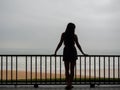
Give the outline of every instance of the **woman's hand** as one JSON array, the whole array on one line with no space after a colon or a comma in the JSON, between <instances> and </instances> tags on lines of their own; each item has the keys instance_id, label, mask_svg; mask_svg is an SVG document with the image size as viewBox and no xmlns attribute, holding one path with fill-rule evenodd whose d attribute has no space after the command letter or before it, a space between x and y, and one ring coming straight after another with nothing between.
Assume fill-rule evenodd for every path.
<instances>
[{"instance_id":1,"label":"woman's hand","mask_svg":"<svg viewBox=\"0 0 120 90\"><path fill-rule=\"evenodd\" d=\"M56 57L57 52L56 50L54 54Z\"/></svg>"},{"instance_id":2,"label":"woman's hand","mask_svg":"<svg viewBox=\"0 0 120 90\"><path fill-rule=\"evenodd\" d=\"M89 55L84 53L84 54L82 55L87 56Z\"/></svg>"},{"instance_id":3,"label":"woman's hand","mask_svg":"<svg viewBox=\"0 0 120 90\"><path fill-rule=\"evenodd\" d=\"M56 51L53 55L52 53L52 56L56 56Z\"/></svg>"}]
</instances>

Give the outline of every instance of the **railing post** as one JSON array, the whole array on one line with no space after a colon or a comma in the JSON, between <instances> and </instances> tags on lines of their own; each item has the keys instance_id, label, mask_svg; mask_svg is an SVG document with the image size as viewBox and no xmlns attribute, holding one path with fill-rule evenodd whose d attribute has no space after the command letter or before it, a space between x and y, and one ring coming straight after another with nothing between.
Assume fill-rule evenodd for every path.
<instances>
[{"instance_id":1,"label":"railing post","mask_svg":"<svg viewBox=\"0 0 120 90\"><path fill-rule=\"evenodd\" d=\"M79 59L80 61L80 85L81 83L81 73L82 75L81 70L81 55Z\"/></svg>"},{"instance_id":2,"label":"railing post","mask_svg":"<svg viewBox=\"0 0 120 90\"><path fill-rule=\"evenodd\" d=\"M8 57L6 56L5 55L6 59L6 84L8 84Z\"/></svg>"},{"instance_id":3,"label":"railing post","mask_svg":"<svg viewBox=\"0 0 120 90\"><path fill-rule=\"evenodd\" d=\"M91 88L95 88L95 84L92 84L91 82L90 87Z\"/></svg>"},{"instance_id":4,"label":"railing post","mask_svg":"<svg viewBox=\"0 0 120 90\"><path fill-rule=\"evenodd\" d=\"M55 55L55 85L56 83L56 59L57 57Z\"/></svg>"},{"instance_id":5,"label":"railing post","mask_svg":"<svg viewBox=\"0 0 120 90\"><path fill-rule=\"evenodd\" d=\"M25 63L26 70L25 74L26 80L26 85L27 83L27 56L25 56L25 60L26 64Z\"/></svg>"},{"instance_id":6,"label":"railing post","mask_svg":"<svg viewBox=\"0 0 120 90\"><path fill-rule=\"evenodd\" d=\"M100 57L99 55L99 84L100 86L100 82L101 74L101 70L100 67L101 69Z\"/></svg>"},{"instance_id":7,"label":"railing post","mask_svg":"<svg viewBox=\"0 0 120 90\"><path fill-rule=\"evenodd\" d=\"M11 82L13 85L13 56L11 56Z\"/></svg>"},{"instance_id":8,"label":"railing post","mask_svg":"<svg viewBox=\"0 0 120 90\"><path fill-rule=\"evenodd\" d=\"M52 68L51 63L52 65L51 60L52 56L50 56L50 85L51 83L52 77L51 72L52 74Z\"/></svg>"},{"instance_id":9,"label":"railing post","mask_svg":"<svg viewBox=\"0 0 120 90\"><path fill-rule=\"evenodd\" d=\"M45 82L47 85L47 56L45 56Z\"/></svg>"},{"instance_id":10,"label":"railing post","mask_svg":"<svg viewBox=\"0 0 120 90\"><path fill-rule=\"evenodd\" d=\"M18 71L17 73L18 68L18 64L17 60L18 62L17 57L16 55L16 86L17 84L17 77L18 79L17 75L18 77Z\"/></svg>"},{"instance_id":11,"label":"railing post","mask_svg":"<svg viewBox=\"0 0 120 90\"><path fill-rule=\"evenodd\" d=\"M61 83L61 55L60 57L60 85Z\"/></svg>"},{"instance_id":12,"label":"railing post","mask_svg":"<svg viewBox=\"0 0 120 90\"><path fill-rule=\"evenodd\" d=\"M42 56L40 56L40 85L42 81Z\"/></svg>"},{"instance_id":13,"label":"railing post","mask_svg":"<svg viewBox=\"0 0 120 90\"><path fill-rule=\"evenodd\" d=\"M32 56L30 56L30 72L31 72L30 76L31 80L31 85L32 83Z\"/></svg>"},{"instance_id":14,"label":"railing post","mask_svg":"<svg viewBox=\"0 0 120 90\"><path fill-rule=\"evenodd\" d=\"M1 56L1 85L3 82L3 56Z\"/></svg>"},{"instance_id":15,"label":"railing post","mask_svg":"<svg viewBox=\"0 0 120 90\"><path fill-rule=\"evenodd\" d=\"M38 84L34 84L34 88L38 88Z\"/></svg>"},{"instance_id":16,"label":"railing post","mask_svg":"<svg viewBox=\"0 0 120 90\"><path fill-rule=\"evenodd\" d=\"M108 57L108 77L109 81L108 79L110 85L110 57Z\"/></svg>"},{"instance_id":17,"label":"railing post","mask_svg":"<svg viewBox=\"0 0 120 90\"><path fill-rule=\"evenodd\" d=\"M85 73L84 72L85 75L85 84L86 82L86 55L84 58L84 63L85 67L84 65Z\"/></svg>"},{"instance_id":18,"label":"railing post","mask_svg":"<svg viewBox=\"0 0 120 90\"><path fill-rule=\"evenodd\" d=\"M120 83L120 57L118 57L118 75L119 85Z\"/></svg>"},{"instance_id":19,"label":"railing post","mask_svg":"<svg viewBox=\"0 0 120 90\"><path fill-rule=\"evenodd\" d=\"M89 58L89 82L91 85L91 55Z\"/></svg>"},{"instance_id":20,"label":"railing post","mask_svg":"<svg viewBox=\"0 0 120 90\"><path fill-rule=\"evenodd\" d=\"M37 79L37 56L35 56L35 81L34 88L38 88Z\"/></svg>"}]
</instances>

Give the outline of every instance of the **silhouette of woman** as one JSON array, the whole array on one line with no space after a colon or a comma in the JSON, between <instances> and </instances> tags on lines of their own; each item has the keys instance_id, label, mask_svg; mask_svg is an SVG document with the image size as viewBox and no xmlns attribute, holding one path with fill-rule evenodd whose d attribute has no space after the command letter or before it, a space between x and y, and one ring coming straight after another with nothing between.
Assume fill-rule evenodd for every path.
<instances>
[{"instance_id":1,"label":"silhouette of woman","mask_svg":"<svg viewBox=\"0 0 120 90\"><path fill-rule=\"evenodd\" d=\"M78 41L77 35L75 33L75 24L71 23L68 23L66 30L64 33L62 33L60 42L59 43L55 51L55 55L56 55L58 50L61 46L64 41L64 47L65 45L63 53L63 59L65 67L65 71L66 81L66 85L67 83L66 89L68 89L73 88L72 83L74 76L74 68L76 64L77 56L77 52L75 47L75 43L83 55L88 55L84 53ZM69 71L70 69L70 73Z\"/></svg>"}]
</instances>

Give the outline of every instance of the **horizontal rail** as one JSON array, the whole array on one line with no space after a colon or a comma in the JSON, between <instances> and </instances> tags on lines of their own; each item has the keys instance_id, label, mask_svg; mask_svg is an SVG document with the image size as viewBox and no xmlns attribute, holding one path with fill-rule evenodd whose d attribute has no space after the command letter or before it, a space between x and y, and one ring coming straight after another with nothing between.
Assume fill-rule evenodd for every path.
<instances>
[{"instance_id":1,"label":"horizontal rail","mask_svg":"<svg viewBox=\"0 0 120 90\"><path fill-rule=\"evenodd\" d=\"M55 85L53 84L61 85L65 84L65 72L63 59L63 55L0 55L0 85L34 85L38 84L43 85ZM75 69L75 73L74 77L73 84L77 85L82 84L120 84L120 55L90 55L86 56L82 55L78 55L78 58Z\"/></svg>"},{"instance_id":2,"label":"horizontal rail","mask_svg":"<svg viewBox=\"0 0 120 90\"><path fill-rule=\"evenodd\" d=\"M52 55L47 54L49 55L43 54L44 55L34 54L36 55L32 54L25 54L27 55L23 54L25 55L19 54L21 55L17 54L12 55L14 54L0 54L0 56L64 56L62 55L54 55L50 54ZM79 58L79 56L90 57L100 57L98 56L103 57L120 57L120 55L77 55Z\"/></svg>"}]
</instances>

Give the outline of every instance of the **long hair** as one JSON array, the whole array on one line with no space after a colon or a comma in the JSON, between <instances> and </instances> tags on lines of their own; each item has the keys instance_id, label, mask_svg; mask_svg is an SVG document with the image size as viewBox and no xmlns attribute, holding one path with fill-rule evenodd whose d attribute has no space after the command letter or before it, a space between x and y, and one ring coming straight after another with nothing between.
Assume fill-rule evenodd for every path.
<instances>
[{"instance_id":1,"label":"long hair","mask_svg":"<svg viewBox=\"0 0 120 90\"><path fill-rule=\"evenodd\" d=\"M74 41L75 31L75 24L71 23L68 23L67 27L64 33L64 41L65 45L69 46L73 46L74 45Z\"/></svg>"},{"instance_id":2,"label":"long hair","mask_svg":"<svg viewBox=\"0 0 120 90\"><path fill-rule=\"evenodd\" d=\"M70 35L74 35L75 31L75 27L76 27L74 23L68 23L65 33L65 34Z\"/></svg>"}]
</instances>

